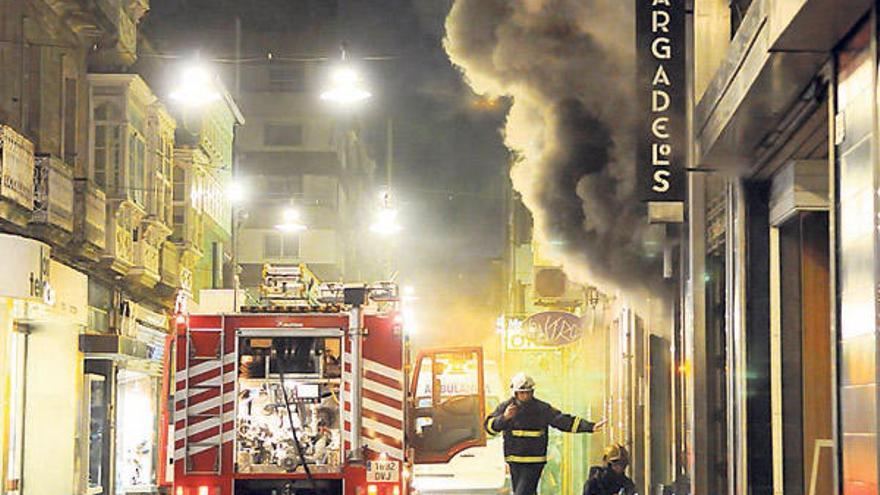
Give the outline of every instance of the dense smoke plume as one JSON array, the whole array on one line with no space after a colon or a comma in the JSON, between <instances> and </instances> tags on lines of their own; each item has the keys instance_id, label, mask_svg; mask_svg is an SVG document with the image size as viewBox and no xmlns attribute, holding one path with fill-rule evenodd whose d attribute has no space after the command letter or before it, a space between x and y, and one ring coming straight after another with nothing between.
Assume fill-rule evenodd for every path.
<instances>
[{"instance_id":1,"label":"dense smoke plume","mask_svg":"<svg viewBox=\"0 0 880 495\"><path fill-rule=\"evenodd\" d=\"M658 257L647 253L648 237L656 232L647 224L645 208L635 196L635 170L633 146L634 87L634 15L631 2L616 0L456 0L447 18L445 46L452 62L461 69L467 81L477 93L494 97L511 97L512 104L504 130L505 143L518 157L511 171L513 184L534 216L536 235L558 250L557 256L573 279L612 288L643 289L652 287L659 278Z\"/></svg>"}]
</instances>

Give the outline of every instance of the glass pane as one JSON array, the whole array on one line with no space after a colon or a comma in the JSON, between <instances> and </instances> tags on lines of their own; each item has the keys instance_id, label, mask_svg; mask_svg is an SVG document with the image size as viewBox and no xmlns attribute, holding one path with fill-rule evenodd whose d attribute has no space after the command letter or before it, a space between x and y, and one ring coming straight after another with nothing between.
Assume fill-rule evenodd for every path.
<instances>
[{"instance_id":1,"label":"glass pane","mask_svg":"<svg viewBox=\"0 0 880 495\"><path fill-rule=\"evenodd\" d=\"M88 380L89 392L89 429L88 448L89 464L88 481L90 489L102 487L103 479L104 455L105 427L107 423L107 414L108 410L103 379L93 377Z\"/></svg>"},{"instance_id":2,"label":"glass pane","mask_svg":"<svg viewBox=\"0 0 880 495\"><path fill-rule=\"evenodd\" d=\"M476 355L472 353L458 353L454 354L437 354L436 359L436 378L440 385L440 403L444 403L455 397L478 395L478 363Z\"/></svg>"},{"instance_id":3,"label":"glass pane","mask_svg":"<svg viewBox=\"0 0 880 495\"><path fill-rule=\"evenodd\" d=\"M433 359L430 357L423 357L421 363L418 375L416 379L416 407L430 407L432 403L433 383Z\"/></svg>"},{"instance_id":4,"label":"glass pane","mask_svg":"<svg viewBox=\"0 0 880 495\"><path fill-rule=\"evenodd\" d=\"M268 258L277 258L281 257L281 236L274 233L267 233L264 238L264 256Z\"/></svg>"},{"instance_id":5,"label":"glass pane","mask_svg":"<svg viewBox=\"0 0 880 495\"><path fill-rule=\"evenodd\" d=\"M7 495L19 495L22 484L22 466L24 422L24 379L26 350L26 335L19 333L13 332L9 334L8 349L9 402L8 406L9 416L6 432L0 431L7 439L6 465L4 466Z\"/></svg>"},{"instance_id":6,"label":"glass pane","mask_svg":"<svg viewBox=\"0 0 880 495\"><path fill-rule=\"evenodd\" d=\"M149 375L128 370L121 370L118 375L117 421L116 484L118 492L148 490L155 484L154 448L157 437L157 420L156 416L158 393L157 380Z\"/></svg>"}]
</instances>

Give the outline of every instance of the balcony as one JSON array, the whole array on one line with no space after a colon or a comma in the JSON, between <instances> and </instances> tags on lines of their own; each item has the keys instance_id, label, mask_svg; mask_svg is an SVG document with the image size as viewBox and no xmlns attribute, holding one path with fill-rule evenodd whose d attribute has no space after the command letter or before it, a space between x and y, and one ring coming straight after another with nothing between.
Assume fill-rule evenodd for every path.
<instances>
[{"instance_id":1,"label":"balcony","mask_svg":"<svg viewBox=\"0 0 880 495\"><path fill-rule=\"evenodd\" d=\"M128 272L128 277L131 282L139 284L147 288L153 288L160 280L160 252L165 241L172 231L155 217L149 216L141 220L138 239L134 241L134 267Z\"/></svg>"},{"instance_id":2,"label":"balcony","mask_svg":"<svg viewBox=\"0 0 880 495\"><path fill-rule=\"evenodd\" d=\"M141 18L149 8L149 0L99 0L93 3L96 8L92 10L100 13L102 23L110 33L100 44L101 48L95 54L95 61L99 66L108 67L129 66L135 62L137 55L137 26Z\"/></svg>"},{"instance_id":3,"label":"balcony","mask_svg":"<svg viewBox=\"0 0 880 495\"><path fill-rule=\"evenodd\" d=\"M98 261L106 245L106 201L104 192L88 179L74 179L74 241L78 247L80 256L93 261Z\"/></svg>"},{"instance_id":4,"label":"balcony","mask_svg":"<svg viewBox=\"0 0 880 495\"><path fill-rule=\"evenodd\" d=\"M174 294L180 287L180 262L178 248L172 241L166 241L162 243L160 250L160 267L159 265L160 278L157 288L168 295Z\"/></svg>"},{"instance_id":5,"label":"balcony","mask_svg":"<svg viewBox=\"0 0 880 495\"><path fill-rule=\"evenodd\" d=\"M135 247L134 230L144 216L144 212L132 202L127 200L112 200L107 203L106 230L106 248L102 260L108 269L118 275L128 275L129 271L135 266Z\"/></svg>"},{"instance_id":6,"label":"balcony","mask_svg":"<svg viewBox=\"0 0 880 495\"><path fill-rule=\"evenodd\" d=\"M47 238L57 244L62 244L70 240L74 230L74 188L73 173L71 167L58 158L50 156L38 156L35 161L35 174L34 209L30 223Z\"/></svg>"},{"instance_id":7,"label":"balcony","mask_svg":"<svg viewBox=\"0 0 880 495\"><path fill-rule=\"evenodd\" d=\"M0 219L14 224L20 227L25 227L30 220L34 204L34 147L32 143L12 128L5 125L0 125Z\"/></svg>"}]
</instances>

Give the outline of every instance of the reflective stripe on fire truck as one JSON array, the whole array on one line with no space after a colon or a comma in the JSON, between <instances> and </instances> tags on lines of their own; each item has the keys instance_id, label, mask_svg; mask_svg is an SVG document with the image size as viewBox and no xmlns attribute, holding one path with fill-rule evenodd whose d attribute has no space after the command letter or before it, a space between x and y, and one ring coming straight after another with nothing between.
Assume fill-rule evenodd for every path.
<instances>
[{"instance_id":1,"label":"reflective stripe on fire truck","mask_svg":"<svg viewBox=\"0 0 880 495\"><path fill-rule=\"evenodd\" d=\"M219 417L215 417L211 418L206 418L200 421L190 424L187 429L190 435L194 435L219 426L221 422ZM235 420L235 411L226 411L223 415L223 423ZM183 429L175 429L175 440L181 440L185 437Z\"/></svg>"},{"instance_id":2,"label":"reflective stripe on fire truck","mask_svg":"<svg viewBox=\"0 0 880 495\"><path fill-rule=\"evenodd\" d=\"M392 368L373 360L364 359L364 367L365 371L373 372L395 381L399 384L402 384L403 378L403 372L400 370ZM352 355L349 353L345 353L344 360L349 363L352 362Z\"/></svg>"},{"instance_id":3,"label":"reflective stripe on fire truck","mask_svg":"<svg viewBox=\"0 0 880 495\"><path fill-rule=\"evenodd\" d=\"M403 431L399 428L394 427L366 417L362 419L362 424L364 429L369 429L398 440L402 441L403 435ZM343 418L347 421L351 420L351 411L344 411Z\"/></svg>"},{"instance_id":4,"label":"reflective stripe on fire truck","mask_svg":"<svg viewBox=\"0 0 880 495\"><path fill-rule=\"evenodd\" d=\"M402 390L393 388L378 382L365 377L363 380L363 389L394 399L396 401L400 401L402 398ZM343 374L343 379L348 382L352 381L352 377L350 373L347 372Z\"/></svg>"},{"instance_id":5,"label":"reflective stripe on fire truck","mask_svg":"<svg viewBox=\"0 0 880 495\"><path fill-rule=\"evenodd\" d=\"M377 452L386 454L393 459L400 460L404 460L403 450L386 444L378 440L366 437L362 440L369 448Z\"/></svg>"},{"instance_id":6,"label":"reflective stripe on fire truck","mask_svg":"<svg viewBox=\"0 0 880 495\"><path fill-rule=\"evenodd\" d=\"M187 396L191 398L195 395L207 392L208 390L198 387L220 387L221 383L219 375L207 380L191 384L187 395L187 389L183 389L175 391L174 398L175 401L183 401ZM234 387L234 383L236 374L235 370L227 372L223 376L223 383L225 383L227 387ZM191 376L191 381L195 381Z\"/></svg>"},{"instance_id":7,"label":"reflective stripe on fire truck","mask_svg":"<svg viewBox=\"0 0 880 495\"><path fill-rule=\"evenodd\" d=\"M220 363L219 359L215 360L206 361L194 364L189 369L190 377L195 376L218 367ZM236 358L234 353L224 354L223 360L223 364L226 365L236 362ZM187 369L181 369L176 371L175 376L175 380L179 382L185 379ZM209 331L213 331L220 332L220 329L206 329Z\"/></svg>"},{"instance_id":8,"label":"reflective stripe on fire truck","mask_svg":"<svg viewBox=\"0 0 880 495\"><path fill-rule=\"evenodd\" d=\"M404 433L402 428L405 393L403 389L403 372L371 359L363 358L364 375L362 382L364 392L374 397L362 397L362 406L365 417L362 418L362 437L364 445L374 452L383 453L394 459L403 460ZM343 398L342 413L346 432L350 432L351 424L351 406L349 392L353 377L349 369L344 369L343 378L346 388ZM349 365L353 358L352 353L344 353L344 362ZM346 440L346 449L351 444ZM372 413L374 417L366 417ZM368 375L374 375L371 379Z\"/></svg>"},{"instance_id":9,"label":"reflective stripe on fire truck","mask_svg":"<svg viewBox=\"0 0 880 495\"><path fill-rule=\"evenodd\" d=\"M222 445L231 442L235 437L235 433L234 429L229 431L224 431L222 435ZM208 450L213 447L201 445L202 446L194 446L190 448L190 455L195 455ZM174 452L174 460L177 461L184 459L185 448L176 448ZM220 435L215 435L201 441L207 443L216 442Z\"/></svg>"}]
</instances>

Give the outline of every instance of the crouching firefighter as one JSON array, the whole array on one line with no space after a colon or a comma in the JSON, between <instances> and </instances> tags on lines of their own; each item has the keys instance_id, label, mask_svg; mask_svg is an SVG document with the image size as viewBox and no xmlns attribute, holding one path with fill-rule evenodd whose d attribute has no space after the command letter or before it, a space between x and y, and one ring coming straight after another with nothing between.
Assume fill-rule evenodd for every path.
<instances>
[{"instance_id":1,"label":"crouching firefighter","mask_svg":"<svg viewBox=\"0 0 880 495\"><path fill-rule=\"evenodd\" d=\"M633 495L637 493L635 483L624 473L629 463L629 454L624 446L617 444L612 444L605 448L602 466L593 466L590 471L589 477L584 486L583 495Z\"/></svg>"},{"instance_id":2,"label":"crouching firefighter","mask_svg":"<svg viewBox=\"0 0 880 495\"><path fill-rule=\"evenodd\" d=\"M503 432L505 461L509 464L512 482L513 495L535 495L547 458L548 426L570 433L589 433L600 430L605 424L604 420L595 423L570 415L562 413L549 404L534 397L534 380L523 373L517 373L510 382L513 397L502 403L486 418L485 427L492 436Z\"/></svg>"}]
</instances>

